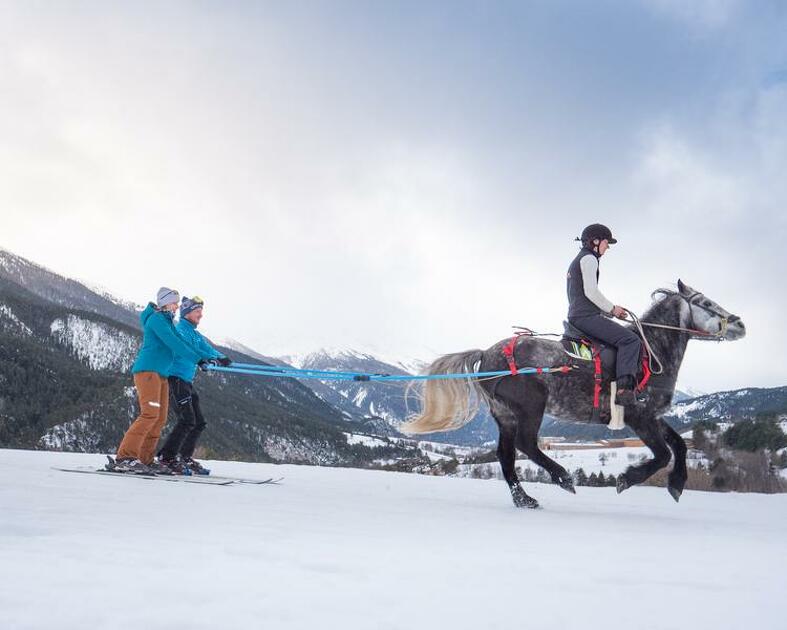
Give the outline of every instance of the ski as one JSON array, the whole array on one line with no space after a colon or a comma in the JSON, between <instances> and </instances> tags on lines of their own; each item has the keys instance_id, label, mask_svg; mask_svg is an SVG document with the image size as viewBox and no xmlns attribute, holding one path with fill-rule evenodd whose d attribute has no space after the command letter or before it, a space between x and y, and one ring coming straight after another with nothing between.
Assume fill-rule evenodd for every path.
<instances>
[{"instance_id":1,"label":"ski","mask_svg":"<svg viewBox=\"0 0 787 630\"><path fill-rule=\"evenodd\" d=\"M94 474L106 476L133 478L148 480L158 480L162 481L190 483L206 485L219 485L226 486L231 485L236 482L231 479L218 478L212 479L207 476L202 476L198 477L192 476L170 475L140 474L136 473L118 472L101 469L88 469L51 467L54 470L65 472L88 474Z\"/></svg>"},{"instance_id":2,"label":"ski","mask_svg":"<svg viewBox=\"0 0 787 630\"><path fill-rule=\"evenodd\" d=\"M209 477L213 479L231 481L238 484L257 485L279 484L280 482L284 480L284 477L273 478L273 477L263 480L218 476L210 475Z\"/></svg>"},{"instance_id":3,"label":"ski","mask_svg":"<svg viewBox=\"0 0 787 630\"><path fill-rule=\"evenodd\" d=\"M65 468L51 467L55 470L66 472L71 472L97 474L117 476L135 477L145 479L152 479L168 481L180 481L188 483L200 483L210 485L230 485L234 484L251 485L270 485L282 483L284 477L261 479L253 479L207 475L167 475L143 474L131 472L113 471L104 469L84 468Z\"/></svg>"}]
</instances>

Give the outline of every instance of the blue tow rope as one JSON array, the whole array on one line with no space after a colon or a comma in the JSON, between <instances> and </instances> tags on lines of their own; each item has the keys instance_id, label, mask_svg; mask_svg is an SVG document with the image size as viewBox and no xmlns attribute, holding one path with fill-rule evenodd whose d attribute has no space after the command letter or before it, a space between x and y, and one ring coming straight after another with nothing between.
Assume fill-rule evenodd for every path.
<instances>
[{"instance_id":1,"label":"blue tow rope","mask_svg":"<svg viewBox=\"0 0 787 630\"><path fill-rule=\"evenodd\" d=\"M288 366L282 366L258 364L249 364L232 362L232 369L237 368L258 371L262 371L276 373L280 373L284 372L288 373L309 374L320 374L342 376L353 376L363 373L353 372L347 372L327 370L307 369L300 369Z\"/></svg>"},{"instance_id":2,"label":"blue tow rope","mask_svg":"<svg viewBox=\"0 0 787 630\"><path fill-rule=\"evenodd\" d=\"M263 376L305 379L358 381L362 382L377 381L381 382L465 379L510 376L513 373L509 370L466 373L418 375L398 375L322 370L300 369L282 366L234 363L232 367L207 366L208 370L217 372L245 374ZM542 368L528 367L518 368L516 374L566 373L565 365L553 368L547 367Z\"/></svg>"}]
</instances>

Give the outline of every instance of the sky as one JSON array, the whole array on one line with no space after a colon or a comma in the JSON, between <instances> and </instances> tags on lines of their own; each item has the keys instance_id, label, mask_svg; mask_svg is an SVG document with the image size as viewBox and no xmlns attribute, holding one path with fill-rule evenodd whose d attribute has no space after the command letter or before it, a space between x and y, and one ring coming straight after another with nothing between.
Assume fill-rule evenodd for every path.
<instances>
[{"instance_id":1,"label":"sky","mask_svg":"<svg viewBox=\"0 0 787 630\"><path fill-rule=\"evenodd\" d=\"M684 281L745 320L748 336L734 343L691 342L679 383L703 391L787 384L787 362L774 356L784 344L787 176L787 6L779 2L644 0L625 2L310 2L0 2L0 246L68 276L104 287L122 298L145 304L163 284L206 299L204 330L217 339L233 338L267 355L301 354L324 347L360 349L402 359L431 360L444 353L491 346L520 324L541 331L559 331L566 312L565 272L578 246L573 240L588 223L605 222L620 240L602 260L601 290L614 302L642 312L654 289Z\"/></svg>"}]
</instances>

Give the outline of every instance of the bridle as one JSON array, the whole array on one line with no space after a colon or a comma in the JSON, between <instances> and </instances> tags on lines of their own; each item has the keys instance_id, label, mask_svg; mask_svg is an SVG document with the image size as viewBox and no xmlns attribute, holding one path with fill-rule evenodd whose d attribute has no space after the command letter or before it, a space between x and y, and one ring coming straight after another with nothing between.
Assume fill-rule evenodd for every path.
<instances>
[{"instance_id":1,"label":"bridle","mask_svg":"<svg viewBox=\"0 0 787 630\"><path fill-rule=\"evenodd\" d=\"M741 318L735 315L727 316L712 307L700 304L699 301L705 297L703 293L696 291L688 297L678 293L674 293L688 304L689 310L689 327L683 327L644 322L640 322L636 316L628 311L633 317L634 323L643 326L672 330L688 333L690 334L690 338L703 340L713 340L720 341L725 340L729 324L737 321ZM712 333L698 329L695 323L693 309L694 306L720 319L720 328L716 333Z\"/></svg>"},{"instance_id":2,"label":"bridle","mask_svg":"<svg viewBox=\"0 0 787 630\"><path fill-rule=\"evenodd\" d=\"M648 357L648 363L652 373L656 375L663 373L663 366L659 358L653 350L643 330L644 326L664 329L687 333L694 339L721 341L725 339L729 324L739 320L738 316L733 315L727 316L713 308L697 303L705 296L700 292L695 292L688 297L678 293L670 293L678 296L688 304L689 310L689 327L672 326L664 324L642 322L637 315L627 309L626 312L630 315L634 325L643 341ZM708 313L720 318L720 330L716 333L711 333L698 329L694 320L693 309L694 305Z\"/></svg>"}]
</instances>

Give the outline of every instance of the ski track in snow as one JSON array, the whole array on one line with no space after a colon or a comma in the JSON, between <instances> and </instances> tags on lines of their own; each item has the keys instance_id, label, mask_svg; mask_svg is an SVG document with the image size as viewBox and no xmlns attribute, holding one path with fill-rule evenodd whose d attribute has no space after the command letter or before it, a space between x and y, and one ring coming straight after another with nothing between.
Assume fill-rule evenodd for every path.
<instances>
[{"instance_id":1,"label":"ski track in snow","mask_svg":"<svg viewBox=\"0 0 787 630\"><path fill-rule=\"evenodd\" d=\"M787 495L687 493L677 505L662 488L634 488L617 497L613 488L579 488L575 497L551 485L525 484L542 503L543 511L515 510L504 483L361 470L210 461L214 474L249 478L286 477L281 486L206 486L62 473L49 467L101 465L102 455L0 450L0 605L2 630L35 629L147 628L315 630L445 628L452 630L523 629L782 629Z\"/></svg>"}]
</instances>

